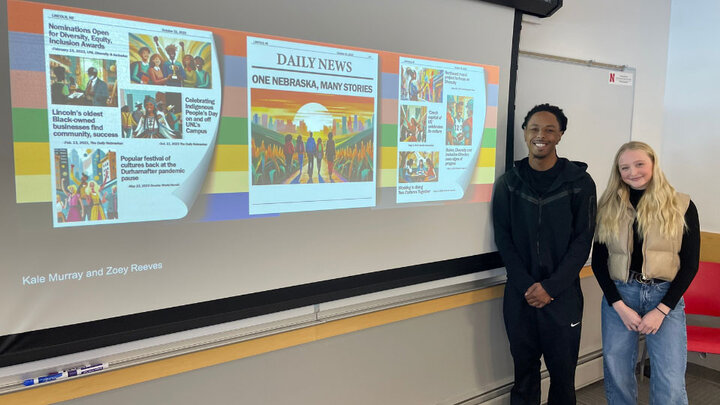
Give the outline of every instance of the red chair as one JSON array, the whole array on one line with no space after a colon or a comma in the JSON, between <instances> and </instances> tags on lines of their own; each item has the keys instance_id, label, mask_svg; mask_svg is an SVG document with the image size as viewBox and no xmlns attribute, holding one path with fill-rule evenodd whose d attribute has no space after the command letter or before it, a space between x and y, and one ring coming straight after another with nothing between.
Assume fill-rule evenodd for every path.
<instances>
[{"instance_id":1,"label":"red chair","mask_svg":"<svg viewBox=\"0 0 720 405\"><path fill-rule=\"evenodd\" d=\"M702 315L720 317L720 263L700 262L699 270L690 286L684 295L686 314ZM688 351L704 353L709 353L720 354L720 328L704 327L687 325L687 343Z\"/></svg>"},{"instance_id":2,"label":"red chair","mask_svg":"<svg viewBox=\"0 0 720 405\"><path fill-rule=\"evenodd\" d=\"M685 301L685 314L720 317L720 263L700 262L698 272L683 296ZM687 350L693 352L700 352L702 357L708 353L720 354L720 328L704 327L687 325ZM640 381L644 381L645 373L645 365L647 357L647 346L644 346L641 357L640 370Z\"/></svg>"}]
</instances>

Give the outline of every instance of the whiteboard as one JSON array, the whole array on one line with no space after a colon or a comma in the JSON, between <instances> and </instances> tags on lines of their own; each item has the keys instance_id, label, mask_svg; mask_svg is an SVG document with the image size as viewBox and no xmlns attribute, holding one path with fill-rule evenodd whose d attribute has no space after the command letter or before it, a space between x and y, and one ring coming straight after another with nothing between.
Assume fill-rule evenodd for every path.
<instances>
[{"instance_id":1,"label":"whiteboard","mask_svg":"<svg viewBox=\"0 0 720 405\"><path fill-rule=\"evenodd\" d=\"M604 191L611 171L613 158L620 145L631 140L632 117L634 96L634 85L609 84L609 75L613 70L592 65L585 65L558 60L522 55L518 59L517 86L515 112L514 153L515 161L527 156L527 150L521 126L526 113L537 104L548 103L559 106L568 118L567 129L560 143L557 147L558 155L574 161L582 161L588 163L588 171L596 183L598 196ZM634 74L634 69L626 69L626 72Z\"/></svg>"}]
</instances>

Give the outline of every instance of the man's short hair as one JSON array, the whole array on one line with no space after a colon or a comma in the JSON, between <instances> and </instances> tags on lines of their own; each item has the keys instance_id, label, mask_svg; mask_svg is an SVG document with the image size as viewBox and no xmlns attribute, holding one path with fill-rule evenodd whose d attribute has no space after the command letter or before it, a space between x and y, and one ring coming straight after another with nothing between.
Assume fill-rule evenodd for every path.
<instances>
[{"instance_id":1,"label":"man's short hair","mask_svg":"<svg viewBox=\"0 0 720 405\"><path fill-rule=\"evenodd\" d=\"M58 80L63 81L65 80L65 76L66 70L63 66L57 66L53 68L53 72L56 77Z\"/></svg>"},{"instance_id":2,"label":"man's short hair","mask_svg":"<svg viewBox=\"0 0 720 405\"><path fill-rule=\"evenodd\" d=\"M560 126L560 131L563 132L566 130L568 120L564 113L562 109L556 106L546 103L537 105L530 110L525 117L522 125L522 129L525 129L527 125L530 118L536 113L545 111L551 113L556 116L557 119Z\"/></svg>"}]
</instances>

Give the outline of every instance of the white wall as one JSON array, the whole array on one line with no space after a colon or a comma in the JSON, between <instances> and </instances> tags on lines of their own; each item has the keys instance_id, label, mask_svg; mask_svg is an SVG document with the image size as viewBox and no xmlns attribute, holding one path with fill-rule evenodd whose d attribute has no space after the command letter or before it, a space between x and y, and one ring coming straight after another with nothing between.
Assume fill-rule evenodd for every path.
<instances>
[{"instance_id":1,"label":"white wall","mask_svg":"<svg viewBox=\"0 0 720 405\"><path fill-rule=\"evenodd\" d=\"M665 125L663 133L662 165L672 184L679 190L690 194L698 208L702 231L720 232L720 211L716 208L720 199L719 162L720 140L720 49L717 42L720 37L720 3L716 0L673 0L668 56L668 65L664 103L665 113Z\"/></svg>"},{"instance_id":2,"label":"white wall","mask_svg":"<svg viewBox=\"0 0 720 405\"><path fill-rule=\"evenodd\" d=\"M272 405L277 404L350 405L359 404L427 405L481 404L486 395L504 394L483 405L509 405L509 385L512 381L512 363L502 318L502 298L478 303L355 332L146 382L63 402L64 405L145 404L171 403L175 405L236 403ZM600 309L601 291L594 278L583 278L581 284L585 297L580 356L594 358L578 367L575 384L582 387L601 378L600 339ZM549 379L544 379L542 385L546 399Z\"/></svg>"},{"instance_id":3,"label":"white wall","mask_svg":"<svg viewBox=\"0 0 720 405\"><path fill-rule=\"evenodd\" d=\"M633 113L632 139L648 142L658 150L662 149L663 104L667 59L667 47L670 13L670 0L567 0L559 11L549 18L535 19L539 24L524 24L520 44L520 50L536 52L613 64L626 65L636 69L635 103ZM598 184L599 192L605 186Z\"/></svg>"}]
</instances>

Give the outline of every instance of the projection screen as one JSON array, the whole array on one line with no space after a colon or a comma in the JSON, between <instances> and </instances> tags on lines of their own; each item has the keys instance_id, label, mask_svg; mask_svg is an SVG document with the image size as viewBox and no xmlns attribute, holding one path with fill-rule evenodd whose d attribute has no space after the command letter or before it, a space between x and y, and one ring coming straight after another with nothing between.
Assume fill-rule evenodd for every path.
<instances>
[{"instance_id":1,"label":"projection screen","mask_svg":"<svg viewBox=\"0 0 720 405\"><path fill-rule=\"evenodd\" d=\"M9 82L0 98L6 136L1 139L0 210L3 225L0 234L0 360L9 364L235 318L432 279L500 267L491 232L489 203L495 178L502 173L505 150L508 86L514 9L476 1L274 1L206 3L186 1L66 1L61 4L7 1Z\"/></svg>"}]
</instances>

